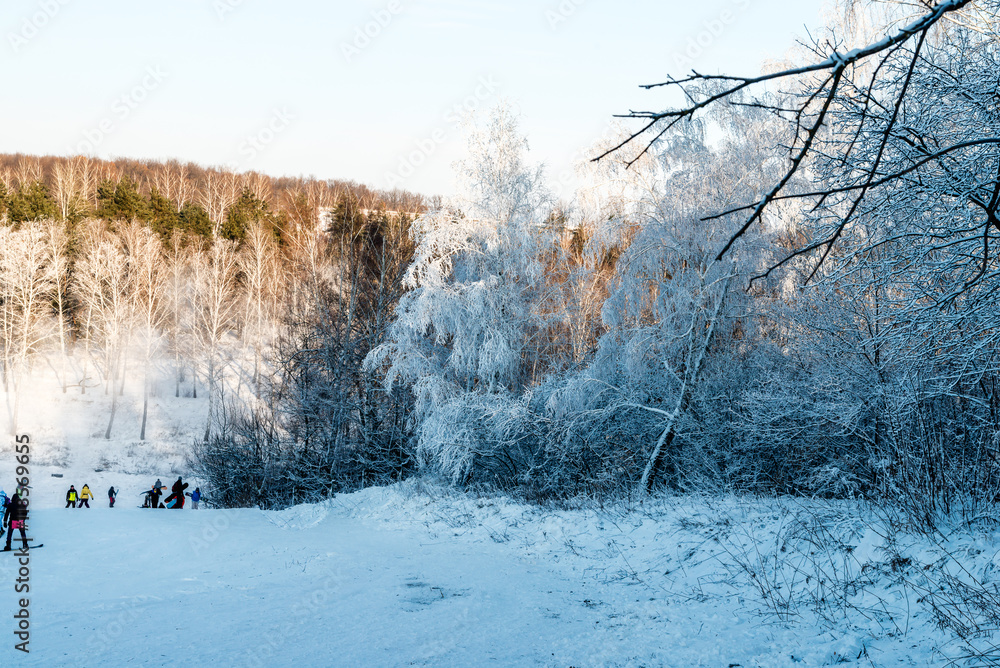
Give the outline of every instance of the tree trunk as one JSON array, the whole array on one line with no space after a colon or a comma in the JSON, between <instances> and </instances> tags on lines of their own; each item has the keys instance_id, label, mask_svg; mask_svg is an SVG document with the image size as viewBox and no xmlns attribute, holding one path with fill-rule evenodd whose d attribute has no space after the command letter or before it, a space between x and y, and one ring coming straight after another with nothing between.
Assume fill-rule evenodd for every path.
<instances>
[{"instance_id":1,"label":"tree trunk","mask_svg":"<svg viewBox=\"0 0 1000 668\"><path fill-rule=\"evenodd\" d=\"M678 404L669 416L667 425L657 442L644 469L640 484L642 490L647 494L651 492L655 477L654 474L658 468L663 457L674 437L676 421L682 410L681 400L683 402L687 385L683 388Z\"/></svg>"},{"instance_id":2,"label":"tree trunk","mask_svg":"<svg viewBox=\"0 0 1000 668\"><path fill-rule=\"evenodd\" d=\"M148 376L149 364L147 359L144 371L144 382L143 405L143 410L140 434L140 440L145 440L146 427L148 411L149 389L149 383Z\"/></svg>"},{"instance_id":3,"label":"tree trunk","mask_svg":"<svg viewBox=\"0 0 1000 668\"><path fill-rule=\"evenodd\" d=\"M204 435L204 442L208 442L210 437L210 433L213 417L213 404L215 395L214 386L215 382L214 373L214 355L210 355L208 375L208 417L206 423L206 427Z\"/></svg>"},{"instance_id":4,"label":"tree trunk","mask_svg":"<svg viewBox=\"0 0 1000 668\"><path fill-rule=\"evenodd\" d=\"M112 402L109 420L105 435L105 440L110 440L114 420L116 413L118 401L118 394L114 388L117 371L117 364L116 362L109 376L109 382L111 389Z\"/></svg>"},{"instance_id":5,"label":"tree trunk","mask_svg":"<svg viewBox=\"0 0 1000 668\"><path fill-rule=\"evenodd\" d=\"M112 402L110 416L108 425L106 430L105 437L106 440L110 440L111 436L112 428L117 409L118 397L117 393L112 392Z\"/></svg>"},{"instance_id":6,"label":"tree trunk","mask_svg":"<svg viewBox=\"0 0 1000 668\"><path fill-rule=\"evenodd\" d=\"M682 384L674 409L668 414L663 411L646 407L642 408L663 414L668 417L667 424L651 454L643 473L640 485L642 490L648 494L652 489L655 477L654 475L674 438L676 422L682 413L687 407L707 351L712 342L721 307L725 299L732 273L723 280L721 292L709 318L706 323L708 328L703 340L698 342L697 350L690 350ZM692 338L698 327L691 326ZM696 353L693 361L690 353ZM696 342L692 341L690 345L694 346ZM696 313L693 317L698 318Z\"/></svg>"}]
</instances>

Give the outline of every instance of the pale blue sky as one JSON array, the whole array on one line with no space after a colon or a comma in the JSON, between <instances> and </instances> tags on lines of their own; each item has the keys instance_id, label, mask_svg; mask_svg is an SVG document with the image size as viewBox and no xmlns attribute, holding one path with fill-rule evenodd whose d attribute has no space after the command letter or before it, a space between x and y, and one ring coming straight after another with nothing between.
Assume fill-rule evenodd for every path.
<instances>
[{"instance_id":1,"label":"pale blue sky","mask_svg":"<svg viewBox=\"0 0 1000 668\"><path fill-rule=\"evenodd\" d=\"M394 185L433 195L451 190L451 163L462 155L463 141L453 110L465 100L487 109L502 95L519 106L535 160L544 161L554 181L605 131L614 113L664 107L664 93L637 88L693 66L707 72L756 73L766 59L781 58L796 39L821 26L820 0L636 0L628 3L599 0L508 1L398 0L344 3L309 0L173 0L158 3L130 0L7 0L0 11L3 151L65 155L69 153L190 160L209 165L224 164L273 174L352 179L378 187ZM357 38L367 25L371 37Z\"/></svg>"}]
</instances>

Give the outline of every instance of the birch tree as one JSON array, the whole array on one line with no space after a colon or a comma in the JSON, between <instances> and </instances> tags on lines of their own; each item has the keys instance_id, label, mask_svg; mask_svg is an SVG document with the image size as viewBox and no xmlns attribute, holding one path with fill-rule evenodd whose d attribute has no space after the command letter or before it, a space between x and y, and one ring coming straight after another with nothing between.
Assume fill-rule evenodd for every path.
<instances>
[{"instance_id":1,"label":"birch tree","mask_svg":"<svg viewBox=\"0 0 1000 668\"><path fill-rule=\"evenodd\" d=\"M77 265L76 295L87 313L85 321L88 353L98 361L96 365L104 377L105 392L112 400L105 438L110 439L117 411L119 394L118 382L123 379L129 330L133 312L130 287L128 259L118 240L99 223L92 223L81 259Z\"/></svg>"},{"instance_id":2,"label":"birch tree","mask_svg":"<svg viewBox=\"0 0 1000 668\"><path fill-rule=\"evenodd\" d=\"M232 242L216 238L208 248L194 255L192 262L197 300L194 311L195 331L206 368L208 414L204 434L205 442L209 440L214 422L218 419L221 408L221 395L225 386L225 364L222 354L223 341L232 331L238 303L237 293L238 257L235 246Z\"/></svg>"},{"instance_id":3,"label":"birch tree","mask_svg":"<svg viewBox=\"0 0 1000 668\"><path fill-rule=\"evenodd\" d=\"M0 281L4 286L5 331L10 340L5 346L7 354L7 371L10 376L8 404L11 432L16 434L24 380L30 371L33 359L51 332L48 316L48 300L51 296L54 280L46 242L44 225L38 223L24 225L17 232L7 227L0 228ZM10 390L13 394L13 405L9 400Z\"/></svg>"},{"instance_id":4,"label":"birch tree","mask_svg":"<svg viewBox=\"0 0 1000 668\"><path fill-rule=\"evenodd\" d=\"M773 207L789 200L802 200L837 210L830 224L761 273L802 257L812 258L812 279L850 227L883 198L887 190L905 190L926 171L954 172L956 162L972 164L978 154L993 153L1000 142L993 123L967 123L964 132L952 133L950 120L939 115L933 132L911 126L906 120L913 108L925 110L932 99L961 101L955 94L961 76L979 76L969 71L969 65L990 80L990 64L995 58L997 0L945 0L921 6L912 17L883 26L883 37L847 49L836 35L812 46L813 63L754 76L704 75L696 72L645 87L679 89L687 93L688 105L657 112L636 112L628 116L642 121L641 127L603 153L602 158L637 145L631 163L680 122L694 118L710 107L757 90L761 97L752 103L789 120L794 136L782 170L758 198L706 215L710 221L737 212L744 220L717 254L720 259ZM978 182L977 193L964 195L964 205L978 210L982 227L995 226L997 205L992 193L996 178ZM794 104L775 104L767 100L766 87L783 82L799 91ZM817 159L821 163L818 182L810 188L797 181ZM951 92L935 95L920 83L939 76ZM976 105L977 95L961 102Z\"/></svg>"},{"instance_id":5,"label":"birch tree","mask_svg":"<svg viewBox=\"0 0 1000 668\"><path fill-rule=\"evenodd\" d=\"M593 217L602 222L589 231L585 253L614 260L614 271L601 312L603 330L594 353L580 370L552 380L536 392L545 410L534 409L548 431L545 456L554 468L601 486L630 483L647 493L660 484L681 487L696 474L697 449L712 436L700 434L714 427L706 388L725 386L722 374L732 374L750 345L736 341L753 339L755 312L768 303L768 292L745 293L737 288L775 255L777 238L786 232L796 211L769 210L768 235L754 235L749 244L721 260L716 257L737 223L731 218L710 226L699 223L699 217L749 196L778 170L769 148L780 143L784 130L756 108L733 107L669 132L633 165L608 163L594 176L601 185L601 209ZM710 128L721 138L712 145L705 139ZM780 293L780 283L767 288Z\"/></svg>"},{"instance_id":6,"label":"birch tree","mask_svg":"<svg viewBox=\"0 0 1000 668\"><path fill-rule=\"evenodd\" d=\"M200 203L209 215L213 225L213 237L218 236L220 228L224 224L226 212L237 199L241 190L239 176L230 172L222 172L210 170L205 174L205 178L200 195Z\"/></svg>"},{"instance_id":7,"label":"birch tree","mask_svg":"<svg viewBox=\"0 0 1000 668\"><path fill-rule=\"evenodd\" d=\"M173 359L173 369L175 384L175 398L181 397L181 383L184 376L185 360L194 354L194 347L188 343L192 338L187 334L193 331L193 296L194 290L190 274L193 248L186 244L184 234L178 230L174 230L166 249L164 279L166 319L165 326L169 352ZM193 398L197 398L197 386L193 383Z\"/></svg>"},{"instance_id":8,"label":"birch tree","mask_svg":"<svg viewBox=\"0 0 1000 668\"><path fill-rule=\"evenodd\" d=\"M269 331L276 314L276 307L282 286L281 266L273 234L260 220L251 222L238 257L238 262L243 278L243 341L248 343L252 352L253 364L252 384L255 392L259 398L260 379L259 375Z\"/></svg>"},{"instance_id":9,"label":"birch tree","mask_svg":"<svg viewBox=\"0 0 1000 668\"><path fill-rule=\"evenodd\" d=\"M59 341L60 374L59 381L63 394L67 392L69 384L67 366L69 355L68 343L69 293L70 268L69 249L69 239L62 224L51 222L45 228L48 259L53 280L52 295Z\"/></svg>"},{"instance_id":10,"label":"birch tree","mask_svg":"<svg viewBox=\"0 0 1000 668\"><path fill-rule=\"evenodd\" d=\"M162 246L156 234L149 227L133 222L122 228L121 235L128 261L130 310L133 315L134 325L143 347L143 408L139 439L145 441L151 380L150 375L151 365L159 350L160 334L167 316L163 293L166 285Z\"/></svg>"},{"instance_id":11,"label":"birch tree","mask_svg":"<svg viewBox=\"0 0 1000 668\"><path fill-rule=\"evenodd\" d=\"M57 161L53 168L53 195L59 210L59 219L66 222L77 213L80 199L82 195L81 190L81 181L80 176L77 172L77 161L70 159Z\"/></svg>"},{"instance_id":12,"label":"birch tree","mask_svg":"<svg viewBox=\"0 0 1000 668\"><path fill-rule=\"evenodd\" d=\"M416 252L404 282L410 291L401 298L387 342L369 356L370 369L386 365L388 387L399 382L414 389L420 450L425 461L444 468L458 480L467 475L476 447L470 443L458 446L460 453L450 452L456 442L441 419L429 419L449 404L476 395L497 396L523 392L526 378L522 359L530 329L535 325L536 288L543 283L541 255L547 241L543 238L548 196L541 183L541 171L525 162L527 142L518 132L516 117L508 107L499 106L481 126L471 127L468 140L469 158L456 166L463 183L463 195L448 208L421 217L412 225Z\"/></svg>"}]
</instances>

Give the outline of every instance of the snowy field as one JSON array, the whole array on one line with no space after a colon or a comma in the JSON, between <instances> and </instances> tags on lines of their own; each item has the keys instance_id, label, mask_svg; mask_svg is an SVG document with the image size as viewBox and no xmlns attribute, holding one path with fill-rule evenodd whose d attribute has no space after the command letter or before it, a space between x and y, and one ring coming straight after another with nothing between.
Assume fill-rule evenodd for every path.
<instances>
[{"instance_id":1,"label":"snowy field","mask_svg":"<svg viewBox=\"0 0 1000 668\"><path fill-rule=\"evenodd\" d=\"M136 440L139 404L125 400L112 440L104 440L108 398L98 392L66 395L41 388L26 400L18 430L32 434L30 535L46 547L30 554L30 655L14 650L17 562L13 553L0 558L0 602L8 628L0 628L2 665L31 666L91 665L346 666L821 666L943 666L967 652L954 633L937 623L964 582L996 587L1000 546L988 526L960 529L937 543L885 530L886 521L854 505L767 499L661 498L604 508L586 500L562 509L542 508L497 497L479 498L420 481L339 496L329 502L274 512L254 510L141 510L140 495L158 476L167 486L181 473L193 488L201 482L188 476L188 449L204 418L203 402L161 391L151 404L149 441ZM88 483L97 498L91 509L63 509L66 488ZM13 442L0 444L0 487L13 491ZM109 510L104 492L113 484L122 491L117 507ZM983 619L982 611L952 609L952 619Z\"/></svg>"},{"instance_id":2,"label":"snowy field","mask_svg":"<svg viewBox=\"0 0 1000 668\"><path fill-rule=\"evenodd\" d=\"M871 582L872 593L906 630L872 633L875 625L860 614L825 623L805 605L793 605L782 620L737 564L739 537L753 532L766 556L767 545L804 511L798 504L762 501L755 504L667 499L643 510L546 510L498 499L478 499L409 483L336 497L330 502L274 512L251 510L146 511L128 505L69 511L43 500L32 516L30 534L46 546L30 555L31 655L17 656L9 639L1 656L14 665L102 665L393 666L419 665L684 666L945 665L944 650L961 653L914 600L895 600L890 580ZM879 562L875 536L862 532L854 554L863 561ZM3 582L15 581L15 559L10 554L0 564ZM0 591L6 610L17 609L13 583ZM978 544L991 552L979 565L991 569L997 544ZM746 522L724 537L718 530L737 518Z\"/></svg>"}]
</instances>

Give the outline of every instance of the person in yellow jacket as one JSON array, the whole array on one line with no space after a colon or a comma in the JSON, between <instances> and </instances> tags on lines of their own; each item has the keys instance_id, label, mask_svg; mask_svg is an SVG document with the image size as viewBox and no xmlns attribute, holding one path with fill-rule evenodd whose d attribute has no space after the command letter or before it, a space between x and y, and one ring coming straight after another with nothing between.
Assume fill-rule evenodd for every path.
<instances>
[{"instance_id":1,"label":"person in yellow jacket","mask_svg":"<svg viewBox=\"0 0 1000 668\"><path fill-rule=\"evenodd\" d=\"M72 484L67 492L66 499L66 509L71 507L76 508L76 504L78 499L78 492Z\"/></svg>"},{"instance_id":2,"label":"person in yellow jacket","mask_svg":"<svg viewBox=\"0 0 1000 668\"><path fill-rule=\"evenodd\" d=\"M85 484L80 491L80 508L86 507L89 508L89 500L94 498L89 486Z\"/></svg>"}]
</instances>

